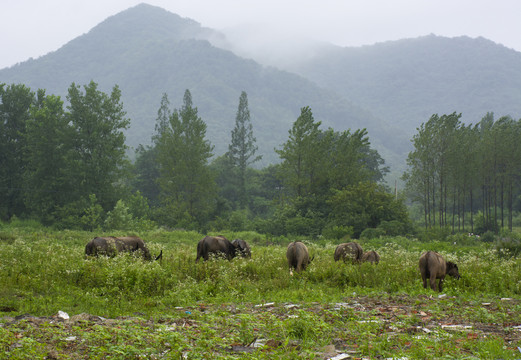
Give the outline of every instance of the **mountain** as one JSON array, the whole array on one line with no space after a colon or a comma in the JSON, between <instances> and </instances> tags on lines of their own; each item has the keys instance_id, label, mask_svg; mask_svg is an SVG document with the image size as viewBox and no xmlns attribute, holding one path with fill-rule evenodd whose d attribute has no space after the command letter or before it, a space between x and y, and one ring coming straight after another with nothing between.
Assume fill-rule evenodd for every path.
<instances>
[{"instance_id":1,"label":"mountain","mask_svg":"<svg viewBox=\"0 0 521 360\"><path fill-rule=\"evenodd\" d=\"M289 129L300 113L300 107L311 106L316 120L322 121L324 128L331 127L337 130L368 128L370 139L385 159L398 159L402 155L393 150L389 139L400 138L401 134L370 113L331 91L322 88L301 76L271 67L265 67L252 60L244 59L227 50L216 47L211 43L225 43L226 39L218 32L202 27L195 21L183 18L157 7L141 4L106 19L86 34L73 40L54 52L0 71L0 83L23 83L35 90L39 88L46 89L48 94L60 94L64 100L71 82L82 85L94 80L102 91L109 92L116 83L122 91L122 101L132 124L127 133L127 143L132 146L149 143L154 130L155 120L163 92L168 94L172 109L181 107L185 88L191 91L194 105L198 107L199 115L208 124L207 137L215 147L215 155L222 155L230 142L241 91L247 91L254 132L263 160L262 166L277 161L274 150L287 140Z\"/></svg>"},{"instance_id":2,"label":"mountain","mask_svg":"<svg viewBox=\"0 0 521 360\"><path fill-rule=\"evenodd\" d=\"M446 38L433 35L412 39L407 39L382 43L370 46L347 48L325 48L314 57L285 67L289 70L301 75L355 103L404 131L407 135L412 135L420 124L428 120L432 114L449 114L455 111L462 114L462 120L467 123L477 123L488 112L494 112L496 116L509 115L516 119L521 118L521 54L484 38L473 39L468 37Z\"/></svg>"},{"instance_id":3,"label":"mountain","mask_svg":"<svg viewBox=\"0 0 521 360\"><path fill-rule=\"evenodd\" d=\"M263 160L259 167L279 160L274 151L287 139L289 129L300 113L300 107L310 106L316 119L323 122L323 128L331 127L337 130L368 128L371 142L390 166L396 179L405 168L405 159L411 148L410 139L420 124L427 121L432 114L462 113L464 123L476 123L488 112L494 112L496 116L510 115L516 119L521 118L521 53L481 38L472 39L468 37L448 38L432 35L359 47L340 47L329 44L306 43L300 39L293 44L275 43L277 49L286 49L278 55L270 52L270 42L252 41L246 46L241 42L249 32L236 37L203 27L194 20L184 18L154 6L141 4L108 18L85 34L71 41L56 51L0 71L0 83L23 83L35 90L41 88L64 99L71 82L82 85L94 80L102 91L109 92L115 84L119 85L125 109L132 123L127 133L127 142L132 147L150 142L162 94L167 92L172 108L180 108L184 91L189 89L200 116L208 124L207 137L215 147L215 155L221 155L226 151L230 140L241 91L247 91L254 132Z\"/></svg>"}]
</instances>

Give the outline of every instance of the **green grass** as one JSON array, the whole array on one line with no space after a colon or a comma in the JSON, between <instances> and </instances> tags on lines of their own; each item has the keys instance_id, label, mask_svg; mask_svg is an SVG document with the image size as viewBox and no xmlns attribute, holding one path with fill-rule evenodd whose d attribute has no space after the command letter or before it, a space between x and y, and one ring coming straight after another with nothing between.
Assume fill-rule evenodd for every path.
<instances>
[{"instance_id":1,"label":"green grass","mask_svg":"<svg viewBox=\"0 0 521 360\"><path fill-rule=\"evenodd\" d=\"M357 357L460 358L519 358L521 332L515 327L521 324L521 260L500 258L491 245L469 242L458 244L439 242L427 244L404 238L379 239L361 242L364 250L376 249L382 257L379 265L363 264L359 266L333 262L335 243L325 239L307 243L314 260L304 273L290 275L285 258L286 238L270 238L251 232L223 234L231 239L242 237L252 246L252 259L216 260L195 264L196 244L204 235L193 232L157 230L139 234L147 243L153 256L163 249L163 261L147 262L128 254L112 258L84 259L84 246L94 235L132 235L122 233L100 234L72 231L57 231L36 227L3 227L0 231L0 358L24 359L53 358L168 358L201 359L205 358L296 359L324 358L331 349ZM444 296L423 288L417 265L421 252L430 249L439 251L449 260L457 262L462 277L459 281L449 278L445 280ZM73 317L68 322L52 318L61 310ZM454 329L449 325L464 325L468 328ZM31 314L23 319L13 319L22 314ZM77 316L90 313L90 318Z\"/></svg>"}]
</instances>

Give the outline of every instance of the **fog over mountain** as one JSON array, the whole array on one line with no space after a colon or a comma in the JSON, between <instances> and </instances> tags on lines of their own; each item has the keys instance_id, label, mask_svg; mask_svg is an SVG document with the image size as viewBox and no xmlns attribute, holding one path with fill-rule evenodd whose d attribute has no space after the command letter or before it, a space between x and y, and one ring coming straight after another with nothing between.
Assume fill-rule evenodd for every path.
<instances>
[{"instance_id":1,"label":"fog over mountain","mask_svg":"<svg viewBox=\"0 0 521 360\"><path fill-rule=\"evenodd\" d=\"M256 28L230 28L220 32L202 26L195 20L184 18L155 6L141 4L110 17L85 34L76 38L54 52L0 71L0 83L23 83L35 90L42 87L49 94L65 96L71 83L85 84L94 79L103 91L108 91L117 83L121 89L124 106L132 122L126 138L130 146L149 143L162 94L168 93L172 108L181 107L184 89L189 89L201 116L208 126L207 137L215 147L215 155L221 155L227 150L241 91L247 92L254 131L263 159L260 167L279 160L274 152L287 138L289 129L298 116L301 107L311 106L316 120L323 122L323 128L332 127L336 130L367 128L371 142L392 168L396 177L405 167L405 157L411 148L410 139L416 128L434 113L462 112L466 122L477 122L487 111L493 111L497 116L510 115L516 119L521 118L521 53L481 38L446 38L433 35L360 47L340 47L293 37L277 37L266 28L262 38Z\"/></svg>"}]
</instances>

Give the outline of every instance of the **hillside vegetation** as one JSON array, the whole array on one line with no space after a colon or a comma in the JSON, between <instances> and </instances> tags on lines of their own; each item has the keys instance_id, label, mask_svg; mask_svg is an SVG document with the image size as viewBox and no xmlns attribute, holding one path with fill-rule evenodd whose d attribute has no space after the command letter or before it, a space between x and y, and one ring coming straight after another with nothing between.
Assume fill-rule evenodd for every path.
<instances>
[{"instance_id":1,"label":"hillside vegetation","mask_svg":"<svg viewBox=\"0 0 521 360\"><path fill-rule=\"evenodd\" d=\"M448 38L432 35L412 39L407 39L354 48L329 48L316 55L313 59L295 65L292 70L324 87L332 90L406 132L411 135L420 123L426 121L431 115L456 112L462 113L465 123L476 123L488 112L492 112L499 116L509 115L515 118L521 117L521 54L483 38L474 39L467 37Z\"/></svg>"},{"instance_id":2,"label":"hillside vegetation","mask_svg":"<svg viewBox=\"0 0 521 360\"><path fill-rule=\"evenodd\" d=\"M259 166L277 162L273 149L282 143L292 123L298 115L301 107L311 106L324 125L342 129L355 129L367 127L371 132L381 131L387 127L367 111L297 75L271 68L266 68L253 61L241 58L228 51L213 46L206 40L220 35L190 20L181 18L162 9L142 4L109 18L86 34L75 39L53 53L0 71L0 83L22 83L35 90L41 88L52 94L60 95L64 98L70 83L87 83L92 80L99 84L101 90L108 91L116 83L122 90L122 100L132 122L127 134L128 144L135 147L140 144L148 144L153 133L155 120L163 93L167 93L171 99L181 99L186 88L191 91L200 114L208 126L208 136L215 145L216 155L222 155L226 150L234 120L237 100L242 91L246 91L249 96L253 125L264 160ZM382 142L383 137L375 137L375 142ZM392 128L387 128L387 133L393 132Z\"/></svg>"},{"instance_id":3,"label":"hillside vegetation","mask_svg":"<svg viewBox=\"0 0 521 360\"><path fill-rule=\"evenodd\" d=\"M132 123L127 132L128 145L148 144L154 128L154 121L162 94L167 93L171 99L180 99L187 88L191 91L201 116L208 123L208 133L218 155L224 154L233 123L236 98L245 90L249 96L253 124L263 159L257 166L263 166L278 161L273 149L282 143L291 123L297 117L301 106L312 106L318 120L338 130L367 128L373 144L389 165L394 179L405 169L405 159L411 148L409 139L417 127L433 114L461 112L463 122L477 122L488 112L493 112L498 116L509 115L516 119L521 115L521 54L485 39L457 38L452 39L434 36L429 36L354 48L323 46L318 49L310 45L309 55L284 62L284 71L242 58L223 48L235 48L221 33L201 26L196 21L183 18L156 7L141 4L109 18L85 34L73 40L54 52L0 71L0 83L22 83L34 89L41 88L64 98L69 84L96 81L105 92L117 84L122 90L122 99Z\"/></svg>"}]
</instances>

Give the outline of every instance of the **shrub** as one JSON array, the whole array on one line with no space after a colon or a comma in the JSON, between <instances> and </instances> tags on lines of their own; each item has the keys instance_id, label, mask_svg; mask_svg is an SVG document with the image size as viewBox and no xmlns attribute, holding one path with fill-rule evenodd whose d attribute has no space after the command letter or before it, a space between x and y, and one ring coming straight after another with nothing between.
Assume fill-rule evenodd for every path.
<instances>
[{"instance_id":1,"label":"shrub","mask_svg":"<svg viewBox=\"0 0 521 360\"><path fill-rule=\"evenodd\" d=\"M498 239L495 245L495 249L497 250L499 256L504 257L517 257L521 252L521 241L518 239L510 237Z\"/></svg>"},{"instance_id":2,"label":"shrub","mask_svg":"<svg viewBox=\"0 0 521 360\"><path fill-rule=\"evenodd\" d=\"M426 228L418 229L418 236L419 240L423 242L442 241L446 241L451 233L451 229L448 227L432 227L425 229Z\"/></svg>"},{"instance_id":3,"label":"shrub","mask_svg":"<svg viewBox=\"0 0 521 360\"><path fill-rule=\"evenodd\" d=\"M375 239L385 235L385 231L383 229L379 228L367 228L361 233L360 238L363 239Z\"/></svg>"},{"instance_id":4,"label":"shrub","mask_svg":"<svg viewBox=\"0 0 521 360\"><path fill-rule=\"evenodd\" d=\"M378 228L384 231L385 235L392 236L394 236L405 235L407 231L407 227L406 224L405 224L400 221L396 220L393 220L389 221L381 221L379 225L378 224Z\"/></svg>"},{"instance_id":5,"label":"shrub","mask_svg":"<svg viewBox=\"0 0 521 360\"><path fill-rule=\"evenodd\" d=\"M104 224L104 228L107 230L111 229L114 230L123 230L127 229L131 227L132 220L132 216L129 212L129 209L122 200L118 200L113 210L107 213L107 217Z\"/></svg>"},{"instance_id":6,"label":"shrub","mask_svg":"<svg viewBox=\"0 0 521 360\"><path fill-rule=\"evenodd\" d=\"M496 237L494 233L495 232L489 231L485 231L487 232L483 233L481 237L480 236L481 241L485 242L489 242L489 243L494 241Z\"/></svg>"},{"instance_id":7,"label":"shrub","mask_svg":"<svg viewBox=\"0 0 521 360\"><path fill-rule=\"evenodd\" d=\"M334 239L351 238L353 235L353 228L349 226L329 225L323 229L322 234L326 239Z\"/></svg>"},{"instance_id":8,"label":"shrub","mask_svg":"<svg viewBox=\"0 0 521 360\"><path fill-rule=\"evenodd\" d=\"M493 231L491 232L498 233L499 231L499 225L496 219L490 219L486 220L482 212L479 212L476 217L474 225L474 229L475 233L481 235L488 231Z\"/></svg>"}]
</instances>

